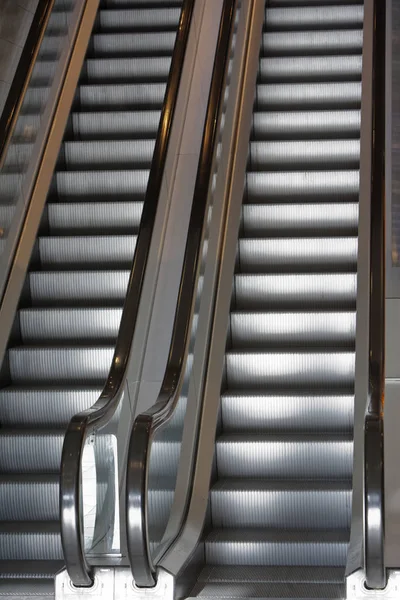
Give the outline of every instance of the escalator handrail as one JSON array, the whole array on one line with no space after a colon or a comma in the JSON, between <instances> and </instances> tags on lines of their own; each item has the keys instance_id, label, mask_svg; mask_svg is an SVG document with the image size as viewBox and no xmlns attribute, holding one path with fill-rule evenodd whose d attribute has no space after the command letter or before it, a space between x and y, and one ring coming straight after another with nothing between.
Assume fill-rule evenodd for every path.
<instances>
[{"instance_id":1,"label":"escalator handrail","mask_svg":"<svg viewBox=\"0 0 400 600\"><path fill-rule=\"evenodd\" d=\"M54 0L39 0L26 40L22 50L21 54L6 101L0 116L0 158L5 150L7 141L11 133L15 115L19 106L27 78L37 51L41 42L43 30L47 23L47 18L53 8Z\"/></svg>"},{"instance_id":2,"label":"escalator handrail","mask_svg":"<svg viewBox=\"0 0 400 600\"><path fill-rule=\"evenodd\" d=\"M383 412L385 377L384 373L385 357L385 31L386 25L385 2L374 0L374 13L372 91L373 95L371 155L372 159L370 218L370 291L369 324L368 404L365 417L364 440L364 495L365 501L364 520L365 572L366 586L371 589L382 589L386 586L387 580L384 558L384 473L383 450Z\"/></svg>"},{"instance_id":3,"label":"escalator handrail","mask_svg":"<svg viewBox=\"0 0 400 600\"><path fill-rule=\"evenodd\" d=\"M225 82L229 61L230 41L234 26L236 0L224 0L222 11L200 153L180 283L168 360L157 402L148 410L136 417L131 435L127 462L126 507L127 537L129 558L135 583L139 587L153 587L156 583L156 569L151 556L147 510L149 463L151 444L155 434L161 428L173 417L179 397L179 391L184 377L190 337L193 311L196 295L203 240L207 223L208 197L215 151L219 130L219 117L221 113L224 97Z\"/></svg>"},{"instance_id":4,"label":"escalator handrail","mask_svg":"<svg viewBox=\"0 0 400 600\"><path fill-rule=\"evenodd\" d=\"M65 563L71 581L77 587L90 587L93 583L92 570L86 559L84 548L84 536L81 509L82 456L87 438L110 421L118 407L124 390L125 377L137 319L140 300L149 253L165 166L173 119L176 108L182 69L184 61L195 0L183 0L182 8L171 62L170 73L166 89L144 203L140 226L114 353L107 380L101 395L92 407L74 416L69 423L65 437L62 451L60 485L60 507L61 537Z\"/></svg>"}]
</instances>

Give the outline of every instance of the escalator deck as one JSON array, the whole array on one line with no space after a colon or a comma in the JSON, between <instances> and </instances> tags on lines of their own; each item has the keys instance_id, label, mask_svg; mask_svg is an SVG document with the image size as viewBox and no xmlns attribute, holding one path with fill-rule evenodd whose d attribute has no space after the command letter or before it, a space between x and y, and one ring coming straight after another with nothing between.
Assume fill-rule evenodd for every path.
<instances>
[{"instance_id":1,"label":"escalator deck","mask_svg":"<svg viewBox=\"0 0 400 600\"><path fill-rule=\"evenodd\" d=\"M216 467L210 493L211 524L205 539L205 567L190 595L205 598L345 598L345 569L350 531L352 480L356 297L362 49L363 41L363 3L350 1L272 0L266 4L240 228L221 397L221 415L216 442Z\"/></svg>"},{"instance_id":2,"label":"escalator deck","mask_svg":"<svg viewBox=\"0 0 400 600\"><path fill-rule=\"evenodd\" d=\"M17 328L7 351L0 396L0 597L25 593L39 598L54 594L53 576L63 565L59 518L59 478L62 444L68 422L74 414L90 407L98 398L110 367L128 281L181 9L182 0L103 0L100 5L66 130L17 315ZM36 69L27 97L32 99L31 111L53 64L39 54L40 68ZM56 3L51 19L55 28L61 17ZM26 100L25 108L29 113L30 105Z\"/></svg>"}]
</instances>

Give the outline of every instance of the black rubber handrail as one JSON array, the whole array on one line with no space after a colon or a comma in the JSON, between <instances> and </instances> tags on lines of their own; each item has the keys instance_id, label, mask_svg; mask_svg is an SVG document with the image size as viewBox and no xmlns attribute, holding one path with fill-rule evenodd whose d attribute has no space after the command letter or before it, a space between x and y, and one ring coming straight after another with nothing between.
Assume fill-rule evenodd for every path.
<instances>
[{"instance_id":1,"label":"black rubber handrail","mask_svg":"<svg viewBox=\"0 0 400 600\"><path fill-rule=\"evenodd\" d=\"M373 89L372 140L371 209L370 252L370 297L369 320L369 395L365 423L364 443L365 541L365 566L366 586L371 589L382 589L386 586L387 580L384 558L384 465L383 424L385 345L385 49L386 3L379 0L374 1L373 61Z\"/></svg>"},{"instance_id":2,"label":"black rubber handrail","mask_svg":"<svg viewBox=\"0 0 400 600\"><path fill-rule=\"evenodd\" d=\"M139 305L158 205L171 129L176 106L181 75L195 0L184 0L172 58L170 70L150 172L141 221L116 344L111 366L105 386L99 398L91 408L74 416L69 424L64 441L61 463L60 494L60 513L62 546L67 570L73 584L77 587L90 587L93 583L92 569L85 558L81 502L82 459L85 442L90 435L110 421L119 405L125 382L125 375L137 319Z\"/></svg>"},{"instance_id":3,"label":"black rubber handrail","mask_svg":"<svg viewBox=\"0 0 400 600\"><path fill-rule=\"evenodd\" d=\"M7 141L9 137L16 112L19 105L25 84L39 45L41 41L43 29L47 21L47 18L54 4L54 0L39 0L20 58L5 104L0 117L0 158L2 155Z\"/></svg>"},{"instance_id":4,"label":"black rubber handrail","mask_svg":"<svg viewBox=\"0 0 400 600\"><path fill-rule=\"evenodd\" d=\"M156 583L156 569L151 556L147 510L149 461L152 440L157 431L165 425L173 416L178 400L180 385L185 373L184 368L188 351L188 342L191 332L191 317L196 296L198 271L202 252L202 242L207 224L208 195L212 173L214 153L219 133L219 119L223 104L226 74L228 66L231 38L234 26L236 0L224 0L202 141L186 244L178 297L168 360L160 392L156 403L147 411L139 415L135 420L130 441L127 466L126 505L127 537L129 558L135 583L139 587L153 587Z\"/></svg>"}]
</instances>

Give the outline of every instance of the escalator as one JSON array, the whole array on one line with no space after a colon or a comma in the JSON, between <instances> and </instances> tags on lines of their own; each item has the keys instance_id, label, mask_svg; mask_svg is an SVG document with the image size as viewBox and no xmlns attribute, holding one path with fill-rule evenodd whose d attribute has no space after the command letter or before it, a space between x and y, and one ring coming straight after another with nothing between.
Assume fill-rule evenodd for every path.
<instances>
[{"instance_id":1,"label":"escalator","mask_svg":"<svg viewBox=\"0 0 400 600\"><path fill-rule=\"evenodd\" d=\"M363 2L318 0L272 0L266 4L232 294L210 497L210 516L204 539L204 566L189 596L207 598L345 598L345 571L350 533L352 492L356 306L361 86L363 38Z\"/></svg>"},{"instance_id":2,"label":"escalator","mask_svg":"<svg viewBox=\"0 0 400 600\"><path fill-rule=\"evenodd\" d=\"M117 336L140 223L149 174L182 6L181 0L103 0L100 5L48 197L1 374L0 408L0 568L0 594L8 597L22 593L42 597L54 594L53 576L63 565L59 515L59 494L60 460L65 430L73 415L92 406L99 396L108 374ZM31 80L32 102L39 95L49 66L44 60L36 82Z\"/></svg>"}]
</instances>

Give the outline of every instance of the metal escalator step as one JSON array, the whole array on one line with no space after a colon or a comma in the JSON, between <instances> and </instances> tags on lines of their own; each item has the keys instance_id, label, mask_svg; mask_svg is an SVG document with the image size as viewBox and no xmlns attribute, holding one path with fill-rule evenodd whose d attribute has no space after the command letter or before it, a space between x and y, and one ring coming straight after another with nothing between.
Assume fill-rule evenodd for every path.
<instances>
[{"instance_id":1,"label":"metal escalator step","mask_svg":"<svg viewBox=\"0 0 400 600\"><path fill-rule=\"evenodd\" d=\"M287 583L285 582L281 583L239 582L235 582L235 584L225 583L213 583L197 584L197 585L188 600L196 597L206 600L213 600L216 598L228 598L231 600L242 598L251 599L251 600L271 598L277 599L282 598L286 600L298 600L302 599L307 600L323 600L334 599L339 600L345 597L345 584L343 583Z\"/></svg>"},{"instance_id":2,"label":"metal escalator step","mask_svg":"<svg viewBox=\"0 0 400 600\"><path fill-rule=\"evenodd\" d=\"M0 421L3 427L30 428L34 427L41 428L47 428L66 427L73 415L89 408L96 402L102 390L101 387L85 388L27 388L16 386L9 386L0 390Z\"/></svg>"},{"instance_id":3,"label":"metal escalator step","mask_svg":"<svg viewBox=\"0 0 400 600\"><path fill-rule=\"evenodd\" d=\"M264 33L262 38L261 53L262 56L289 55L293 56L302 54L310 56L314 54L361 53L363 41L363 34L362 29L353 29L351 30L315 31L307 31L273 32Z\"/></svg>"},{"instance_id":4,"label":"metal escalator step","mask_svg":"<svg viewBox=\"0 0 400 600\"><path fill-rule=\"evenodd\" d=\"M213 527L265 527L289 529L344 529L350 526L351 506L351 497L352 493L350 481L329 482L325 481L272 481L219 479L210 491Z\"/></svg>"},{"instance_id":5,"label":"metal escalator step","mask_svg":"<svg viewBox=\"0 0 400 600\"><path fill-rule=\"evenodd\" d=\"M234 304L237 310L245 310L286 309L293 308L298 310L306 307L310 309L346 309L355 307L357 286L357 273L330 273L248 275L236 274L234 280Z\"/></svg>"},{"instance_id":6,"label":"metal escalator step","mask_svg":"<svg viewBox=\"0 0 400 600\"><path fill-rule=\"evenodd\" d=\"M57 521L59 517L59 474L35 474L0 475L0 521Z\"/></svg>"},{"instance_id":7,"label":"metal escalator step","mask_svg":"<svg viewBox=\"0 0 400 600\"><path fill-rule=\"evenodd\" d=\"M171 478L176 477L177 467L179 459L181 446L181 435L173 430L168 431L170 439L154 439L151 449L151 459L150 463L151 477L156 479L160 477L165 478L163 477Z\"/></svg>"},{"instance_id":8,"label":"metal escalator step","mask_svg":"<svg viewBox=\"0 0 400 600\"><path fill-rule=\"evenodd\" d=\"M216 529L209 534L205 540L206 562L215 565L238 565L271 566L275 565L300 566L318 566L343 567L346 563L347 548L349 536L348 531L300 531L264 529Z\"/></svg>"},{"instance_id":9,"label":"metal escalator step","mask_svg":"<svg viewBox=\"0 0 400 600\"><path fill-rule=\"evenodd\" d=\"M0 469L3 474L17 474L21 473L30 474L39 474L58 473L60 466L62 446L64 437L64 432L60 430L14 430L2 430L0 436L0 446L1 450L0 463Z\"/></svg>"},{"instance_id":10,"label":"metal escalator step","mask_svg":"<svg viewBox=\"0 0 400 600\"><path fill-rule=\"evenodd\" d=\"M360 107L361 101L361 82L331 82L327 83L293 83L261 84L257 85L256 91L255 106L257 110L290 110L295 109L299 110L310 109L336 109L339 107L346 109L356 109Z\"/></svg>"},{"instance_id":11,"label":"metal escalator step","mask_svg":"<svg viewBox=\"0 0 400 600\"><path fill-rule=\"evenodd\" d=\"M171 56L161 56L157 57L133 58L110 58L86 59L81 76L82 80L90 84L99 83L123 82L125 84L132 82L140 83L147 82L167 82L171 61Z\"/></svg>"},{"instance_id":12,"label":"metal escalator step","mask_svg":"<svg viewBox=\"0 0 400 600\"><path fill-rule=\"evenodd\" d=\"M358 201L359 185L359 170L336 171L316 171L262 172L248 172L246 176L245 201L249 203L276 203L277 199L292 203L303 198L306 202L325 202L343 200Z\"/></svg>"},{"instance_id":13,"label":"metal escalator step","mask_svg":"<svg viewBox=\"0 0 400 600\"><path fill-rule=\"evenodd\" d=\"M73 113L71 117L71 132L77 139L86 140L123 139L123 138L134 139L138 138L141 139L155 138L157 133L161 113L160 110L149 110L151 111L123 112L99 112L91 113L87 112L77 113Z\"/></svg>"},{"instance_id":14,"label":"metal escalator step","mask_svg":"<svg viewBox=\"0 0 400 600\"><path fill-rule=\"evenodd\" d=\"M346 56L305 56L275 57L261 58L258 76L260 82L279 82L279 83L299 81L303 83L309 81L324 81L328 80L332 81L339 80L344 81L348 80L353 81L361 80L362 64L362 55L348 55Z\"/></svg>"},{"instance_id":15,"label":"metal escalator step","mask_svg":"<svg viewBox=\"0 0 400 600\"><path fill-rule=\"evenodd\" d=\"M122 306L125 298L130 273L129 269L123 270L81 271L64 271L60 272L44 271L31 271L28 275L29 288L33 306L50 306L56 303L70 306L88 302L93 306L109 305Z\"/></svg>"},{"instance_id":16,"label":"metal escalator step","mask_svg":"<svg viewBox=\"0 0 400 600\"><path fill-rule=\"evenodd\" d=\"M279 348L306 347L320 347L326 349L330 347L354 347L355 337L356 316L355 312L255 312L230 312L230 336L231 344L234 349Z\"/></svg>"},{"instance_id":17,"label":"metal escalator step","mask_svg":"<svg viewBox=\"0 0 400 600\"><path fill-rule=\"evenodd\" d=\"M317 231L319 235L324 234L334 234L339 231L341 235L358 235L358 203L352 203L276 204L248 204L242 206L242 237L278 237L284 235L298 235L302 233L310 236Z\"/></svg>"},{"instance_id":18,"label":"metal escalator step","mask_svg":"<svg viewBox=\"0 0 400 600\"><path fill-rule=\"evenodd\" d=\"M82 346L70 347L20 347L9 348L8 352L10 373L12 382L19 385L34 384L39 386L43 384L52 385L64 384L77 385L81 383L85 385L103 384L108 374L114 350L114 347L86 347Z\"/></svg>"},{"instance_id":19,"label":"metal escalator step","mask_svg":"<svg viewBox=\"0 0 400 600\"><path fill-rule=\"evenodd\" d=\"M282 479L311 479L340 480L347 479L351 480L353 459L353 446L351 436L321 433L317 434L278 435L246 433L247 434L223 434L216 440L216 452L219 477L242 478L247 481L253 478L266 478L271 480Z\"/></svg>"},{"instance_id":20,"label":"metal escalator step","mask_svg":"<svg viewBox=\"0 0 400 600\"><path fill-rule=\"evenodd\" d=\"M45 86L43 87L28 87L25 94L23 102L21 108L21 116L25 116L29 115L30 119L34 115L42 114L42 111L50 93L50 86Z\"/></svg>"},{"instance_id":21,"label":"metal escalator step","mask_svg":"<svg viewBox=\"0 0 400 600\"><path fill-rule=\"evenodd\" d=\"M167 525L173 501L176 482L176 479L172 477L170 478L157 477L152 479L150 473L150 484L148 494L148 516L152 529L161 529Z\"/></svg>"},{"instance_id":22,"label":"metal escalator step","mask_svg":"<svg viewBox=\"0 0 400 600\"><path fill-rule=\"evenodd\" d=\"M282 394L263 393L257 394L250 392L234 393L226 390L221 397L221 415L224 432L229 433L241 432L258 433L286 433L290 434L303 433L339 433L350 434L352 429L354 416L354 395L348 394L298 394L280 393Z\"/></svg>"},{"instance_id":23,"label":"metal escalator step","mask_svg":"<svg viewBox=\"0 0 400 600\"><path fill-rule=\"evenodd\" d=\"M312 598L324 600L331 597L339 599L345 597L344 582L344 567L334 567L252 566L214 566L210 565L205 567L200 574L197 582L189 597L214 598L220 597L233 598L294 598Z\"/></svg>"},{"instance_id":24,"label":"metal escalator step","mask_svg":"<svg viewBox=\"0 0 400 600\"><path fill-rule=\"evenodd\" d=\"M155 55L159 56L168 55L172 55L176 36L175 32L163 31L152 33L154 32L137 33L94 34L91 39L89 45L89 56L102 57L125 57L129 56L134 57L146 55L149 56Z\"/></svg>"},{"instance_id":25,"label":"metal escalator step","mask_svg":"<svg viewBox=\"0 0 400 600\"><path fill-rule=\"evenodd\" d=\"M138 169L150 169L155 144L155 140L141 140L119 141L105 140L103 141L77 141L65 142L63 146L63 157L60 166L61 170L65 164L66 169L82 170L111 169L119 169L128 168L133 165Z\"/></svg>"},{"instance_id":26,"label":"metal escalator step","mask_svg":"<svg viewBox=\"0 0 400 600\"><path fill-rule=\"evenodd\" d=\"M143 201L147 186L149 174L149 170L136 170L126 171L120 170L118 171L101 171L57 172L54 177L55 181L56 192L59 200L64 201L83 201L88 202L92 200L99 201L103 199L116 201L120 200Z\"/></svg>"},{"instance_id":27,"label":"metal escalator step","mask_svg":"<svg viewBox=\"0 0 400 600\"><path fill-rule=\"evenodd\" d=\"M46 578L35 578L31 579L27 578L12 578L0 579L0 598L3 598L17 600L29 600L30 598L34 598L34 600L49 600L54 598L54 582L53 577L54 576ZM23 565L27 562L21 559L19 568L23 570Z\"/></svg>"},{"instance_id":28,"label":"metal escalator step","mask_svg":"<svg viewBox=\"0 0 400 600\"><path fill-rule=\"evenodd\" d=\"M24 561L23 564L19 564L14 561L0 560L0 570L3 580L20 580L27 579L29 584L34 584L36 580L43 580L47 578L53 578L56 573L64 567L64 561L39 561L41 560ZM51 582L54 588L54 583L52 580Z\"/></svg>"},{"instance_id":29,"label":"metal escalator step","mask_svg":"<svg viewBox=\"0 0 400 600\"><path fill-rule=\"evenodd\" d=\"M266 388L272 390L285 386L286 389L303 389L311 390L322 389L332 391L336 388L350 390L354 384L355 352L337 352L312 351L308 350L300 352L291 351L283 352L263 351L257 352L227 352L226 357L227 380L229 388L243 390Z\"/></svg>"},{"instance_id":30,"label":"metal escalator step","mask_svg":"<svg viewBox=\"0 0 400 600\"><path fill-rule=\"evenodd\" d=\"M149 83L143 84L144 83L114 85L82 85L78 86L76 94L76 104L85 111L90 110L99 110L111 112L117 110L125 111L130 110L154 110L161 109L163 103L166 87L165 83ZM28 106L29 110L34 110L34 108L40 101L40 96L32 94L28 99Z\"/></svg>"},{"instance_id":31,"label":"metal escalator step","mask_svg":"<svg viewBox=\"0 0 400 600\"><path fill-rule=\"evenodd\" d=\"M3 475L14 474L26 474L47 475L51 473L59 475L61 456L65 430L59 429L2 429L0 433L0 470ZM101 434L96 437L96 466L98 473L110 472L110 449L114 444L115 436L111 434Z\"/></svg>"},{"instance_id":32,"label":"metal escalator step","mask_svg":"<svg viewBox=\"0 0 400 600\"><path fill-rule=\"evenodd\" d=\"M265 29L269 31L276 29L282 30L315 29L329 29L362 27L363 21L363 6L349 3L347 5L333 6L304 6L273 8L267 8L265 12Z\"/></svg>"},{"instance_id":33,"label":"metal escalator step","mask_svg":"<svg viewBox=\"0 0 400 600\"><path fill-rule=\"evenodd\" d=\"M71 203L49 203L47 206L47 214L49 229L52 234L57 233L62 233L65 235L72 232L76 234L85 232L94 231L98 234L113 233L138 233L143 207L143 202L93 202L85 204L69 202Z\"/></svg>"},{"instance_id":34,"label":"metal escalator step","mask_svg":"<svg viewBox=\"0 0 400 600\"><path fill-rule=\"evenodd\" d=\"M35 522L20 522L0 523L0 546L2 549L2 557L7 557L8 560L24 561L28 560L51 561L63 559L63 555L61 543L60 526L58 521L48 521L42 522L39 521ZM24 569L23 564L21 569Z\"/></svg>"},{"instance_id":35,"label":"metal escalator step","mask_svg":"<svg viewBox=\"0 0 400 600\"><path fill-rule=\"evenodd\" d=\"M349 168L354 169L359 167L360 153L360 140L302 140L304 141L273 141L251 142L248 162L250 170L262 170L266 171L281 170L289 168L293 170L306 168L314 171L326 168Z\"/></svg>"},{"instance_id":36,"label":"metal escalator step","mask_svg":"<svg viewBox=\"0 0 400 600\"><path fill-rule=\"evenodd\" d=\"M4 205L0 206L0 226L2 230L2 236L7 231L12 221L15 211L15 206L9 205ZM1 196L1 191L0 193L0 198ZM1 178L0 181L1 183Z\"/></svg>"},{"instance_id":37,"label":"metal escalator step","mask_svg":"<svg viewBox=\"0 0 400 600\"><path fill-rule=\"evenodd\" d=\"M277 566L272 567L264 566L214 566L210 565L205 567L200 574L198 580L200 582L210 582L219 583L238 582L283 583L287 582L302 583L342 583L344 578L344 569L340 567L321 567L317 568L309 567Z\"/></svg>"},{"instance_id":38,"label":"metal escalator step","mask_svg":"<svg viewBox=\"0 0 400 600\"><path fill-rule=\"evenodd\" d=\"M41 265L45 268L52 268L63 267L68 268L75 267L75 268L99 265L103 268L107 266L116 265L120 268L130 268L134 254L137 236L120 236L103 236L43 237L39 238L39 250Z\"/></svg>"},{"instance_id":39,"label":"metal escalator step","mask_svg":"<svg viewBox=\"0 0 400 600\"><path fill-rule=\"evenodd\" d=\"M146 9L145 8L131 9L100 10L98 14L98 23L102 33L109 32L122 32L127 31L131 32L148 30L153 32L158 30L162 31L173 30L177 28L179 21L181 12L179 7L166 8Z\"/></svg>"},{"instance_id":40,"label":"metal escalator step","mask_svg":"<svg viewBox=\"0 0 400 600\"><path fill-rule=\"evenodd\" d=\"M117 338L122 312L122 308L56 308L52 309L46 308L40 308L19 309L19 320L22 343L28 345L44 343L49 345L54 343L73 342L78 339L84 342L97 343L107 343L114 344Z\"/></svg>"},{"instance_id":41,"label":"metal escalator step","mask_svg":"<svg viewBox=\"0 0 400 600\"><path fill-rule=\"evenodd\" d=\"M344 136L355 137L359 137L360 125L360 110L345 110L341 111L329 110L324 110L314 111L304 111L290 112L286 111L272 112L264 112L258 111L254 112L253 117L252 138L257 140L280 139L299 139L303 140L312 138L321 139L325 138L334 139Z\"/></svg>"},{"instance_id":42,"label":"metal escalator step","mask_svg":"<svg viewBox=\"0 0 400 600\"><path fill-rule=\"evenodd\" d=\"M294 272L307 272L352 271L356 270L357 260L358 238L354 237L320 238L309 237L297 238L249 239L240 239L237 260L242 273Z\"/></svg>"}]
</instances>

